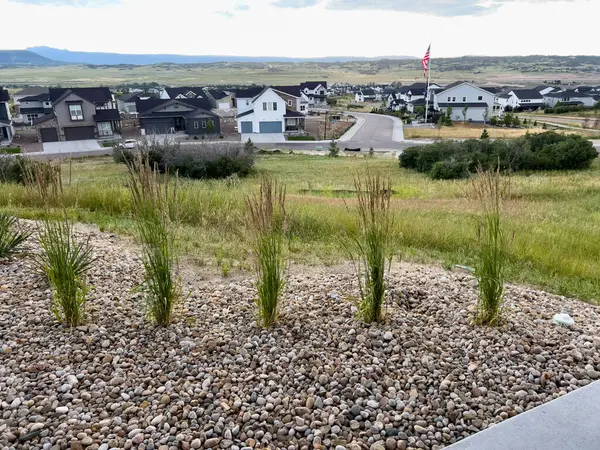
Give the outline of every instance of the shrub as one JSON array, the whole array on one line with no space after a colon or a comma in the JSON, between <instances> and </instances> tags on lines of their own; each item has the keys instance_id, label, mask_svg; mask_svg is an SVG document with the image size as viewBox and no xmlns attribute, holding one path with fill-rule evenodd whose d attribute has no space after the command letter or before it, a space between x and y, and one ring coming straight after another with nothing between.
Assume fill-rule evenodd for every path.
<instances>
[{"instance_id":1,"label":"shrub","mask_svg":"<svg viewBox=\"0 0 600 450\"><path fill-rule=\"evenodd\" d=\"M0 154L18 154L22 153L21 148L17 147L2 147L4 148L0 148Z\"/></svg>"},{"instance_id":2,"label":"shrub","mask_svg":"<svg viewBox=\"0 0 600 450\"><path fill-rule=\"evenodd\" d=\"M66 217L58 221L54 221L44 218L39 240L42 252L37 258L38 265L46 276L53 289L53 313L60 322L71 327L77 326L84 321L84 308L88 289L85 279L86 274L93 263L92 248L88 240L80 243L75 239L72 224Z\"/></svg>"},{"instance_id":3,"label":"shrub","mask_svg":"<svg viewBox=\"0 0 600 450\"><path fill-rule=\"evenodd\" d=\"M452 159L450 160L438 161L433 166L429 174L431 179L457 179L468 178L470 174L468 168L468 163L464 161L460 161Z\"/></svg>"},{"instance_id":4,"label":"shrub","mask_svg":"<svg viewBox=\"0 0 600 450\"><path fill-rule=\"evenodd\" d=\"M4 214L0 214L0 256L1 258L12 256L19 252L23 243L31 235L29 233L22 232L16 229L18 224L17 218Z\"/></svg>"},{"instance_id":5,"label":"shrub","mask_svg":"<svg viewBox=\"0 0 600 450\"><path fill-rule=\"evenodd\" d=\"M147 314L157 325L166 326L172 322L174 308L182 296L181 280L173 275L175 263L175 230L170 216L177 218L177 188L176 184L171 190L168 174L163 184L159 180L159 175L156 169L152 169L148 158L143 156L139 151L137 164L128 164L130 179L129 185L132 196L133 210L135 214L136 226L142 245L145 276L142 288L147 292Z\"/></svg>"},{"instance_id":6,"label":"shrub","mask_svg":"<svg viewBox=\"0 0 600 450\"><path fill-rule=\"evenodd\" d=\"M258 294L256 302L258 310L258 324L264 327L269 327L277 320L280 304L280 299L285 283L286 254L285 247L286 218L285 203L285 187L270 179L262 178L259 196L251 195L246 200L249 228L252 234L252 247L255 259L256 283Z\"/></svg>"},{"instance_id":7,"label":"shrub","mask_svg":"<svg viewBox=\"0 0 600 450\"><path fill-rule=\"evenodd\" d=\"M237 174L242 177L248 175L254 166L255 156L254 151L248 151L249 145L245 145L222 142L212 142L183 145L174 142L161 144L155 141L142 143L140 150L144 158L148 160L150 167L157 167L162 174L167 170L171 173L178 172L179 176L194 179L214 179L225 178L233 174ZM137 150L130 150L118 149L113 154L116 162L137 165Z\"/></svg>"},{"instance_id":8,"label":"shrub","mask_svg":"<svg viewBox=\"0 0 600 450\"><path fill-rule=\"evenodd\" d=\"M499 323L504 294L504 270L506 259L506 243L501 220L501 203L505 190L500 175L499 169L488 171L479 171L472 184L472 188L476 198L480 202L482 214L478 225L477 234L479 245L479 260L476 266L475 274L479 285L479 295L476 321L481 324L494 326Z\"/></svg>"},{"instance_id":9,"label":"shrub","mask_svg":"<svg viewBox=\"0 0 600 450\"><path fill-rule=\"evenodd\" d=\"M248 138L248 139L244 145L244 148L246 152L250 152L254 151L256 147L250 138Z\"/></svg>"},{"instance_id":10,"label":"shrub","mask_svg":"<svg viewBox=\"0 0 600 450\"><path fill-rule=\"evenodd\" d=\"M357 194L358 233L348 233L349 238L346 247L355 267L361 297L358 303L358 317L366 323L381 322L383 318L383 305L385 300L386 282L386 272L390 268L393 255L392 244L394 220L391 210L391 182L389 178L385 179L378 175L367 174L364 180L357 176L354 181Z\"/></svg>"},{"instance_id":11,"label":"shrub","mask_svg":"<svg viewBox=\"0 0 600 450\"><path fill-rule=\"evenodd\" d=\"M490 120L490 124L493 126L498 126L498 118L495 116L493 116Z\"/></svg>"},{"instance_id":12,"label":"shrub","mask_svg":"<svg viewBox=\"0 0 600 450\"><path fill-rule=\"evenodd\" d=\"M312 141L316 140L314 136L308 136L299 135L295 136L288 136L287 139L289 141Z\"/></svg>"},{"instance_id":13,"label":"shrub","mask_svg":"<svg viewBox=\"0 0 600 450\"><path fill-rule=\"evenodd\" d=\"M484 129L481 135L480 139L489 139L489 137L490 137L488 132L487 129Z\"/></svg>"},{"instance_id":14,"label":"shrub","mask_svg":"<svg viewBox=\"0 0 600 450\"><path fill-rule=\"evenodd\" d=\"M338 157L340 152L339 146L335 140L332 140L330 143L328 151L328 156L331 157Z\"/></svg>"}]
</instances>

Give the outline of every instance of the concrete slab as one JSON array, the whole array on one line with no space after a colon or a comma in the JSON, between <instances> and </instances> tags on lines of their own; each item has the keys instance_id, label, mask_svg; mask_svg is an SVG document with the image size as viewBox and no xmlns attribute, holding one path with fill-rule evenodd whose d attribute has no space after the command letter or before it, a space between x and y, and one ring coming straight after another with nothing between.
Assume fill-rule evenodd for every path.
<instances>
[{"instance_id":1,"label":"concrete slab","mask_svg":"<svg viewBox=\"0 0 600 450\"><path fill-rule=\"evenodd\" d=\"M102 150L102 148L96 140L81 140L79 141L66 141L43 143L43 153L61 154L78 153Z\"/></svg>"},{"instance_id":2,"label":"concrete slab","mask_svg":"<svg viewBox=\"0 0 600 450\"><path fill-rule=\"evenodd\" d=\"M600 432L598 414L600 402L600 380L538 407L523 413L446 448L453 450L594 450L600 449Z\"/></svg>"},{"instance_id":3,"label":"concrete slab","mask_svg":"<svg viewBox=\"0 0 600 450\"><path fill-rule=\"evenodd\" d=\"M250 139L255 143L285 143L286 141L285 137L283 133L254 133L250 134L241 134L241 142L247 142L248 139Z\"/></svg>"}]
</instances>

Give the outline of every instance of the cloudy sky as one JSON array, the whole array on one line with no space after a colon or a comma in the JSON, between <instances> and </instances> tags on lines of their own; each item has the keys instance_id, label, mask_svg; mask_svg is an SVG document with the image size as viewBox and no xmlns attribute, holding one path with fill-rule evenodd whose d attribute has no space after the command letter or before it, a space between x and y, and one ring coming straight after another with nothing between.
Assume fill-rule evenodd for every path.
<instances>
[{"instance_id":1,"label":"cloudy sky","mask_svg":"<svg viewBox=\"0 0 600 450\"><path fill-rule=\"evenodd\" d=\"M431 40L433 57L472 55L582 54L599 55L598 20L600 16L600 0L216 0L0 0L0 12L3 18L0 49L17 49L42 45L81 51L97 51L127 53L175 53L193 55L291 56L295 57L408 55L421 57Z\"/></svg>"}]
</instances>

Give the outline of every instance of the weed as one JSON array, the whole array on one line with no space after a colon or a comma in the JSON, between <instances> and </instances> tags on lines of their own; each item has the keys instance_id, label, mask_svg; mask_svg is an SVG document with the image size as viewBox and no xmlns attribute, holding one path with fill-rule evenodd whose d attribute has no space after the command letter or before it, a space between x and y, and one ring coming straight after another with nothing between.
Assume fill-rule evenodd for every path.
<instances>
[{"instance_id":1,"label":"weed","mask_svg":"<svg viewBox=\"0 0 600 450\"><path fill-rule=\"evenodd\" d=\"M4 214L0 214L0 257L8 257L17 254L21 249L22 244L29 237L31 233L22 232L16 229L18 224L17 218Z\"/></svg>"}]
</instances>

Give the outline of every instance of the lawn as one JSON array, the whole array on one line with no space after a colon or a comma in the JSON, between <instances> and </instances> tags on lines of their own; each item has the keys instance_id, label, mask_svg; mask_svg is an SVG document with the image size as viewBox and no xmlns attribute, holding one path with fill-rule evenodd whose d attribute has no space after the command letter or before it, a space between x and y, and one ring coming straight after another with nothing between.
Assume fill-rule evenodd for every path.
<instances>
[{"instance_id":1,"label":"lawn","mask_svg":"<svg viewBox=\"0 0 600 450\"><path fill-rule=\"evenodd\" d=\"M292 261L307 264L334 264L345 259L342 243L345 229L354 227L356 218L353 212L353 175L368 170L381 172L392 177L398 232L396 242L397 251L405 259L421 262L438 262L447 267L457 264L473 265L476 246L476 207L467 197L468 181L432 181L419 174L399 168L396 159L351 157L332 159L316 155L260 155L254 175L238 181L179 181L182 201L181 251L185 258L200 265L225 265L233 270L248 269L250 265L245 227L244 196L256 191L262 174L271 175L286 183L290 218L290 248ZM512 242L508 272L508 280L544 287L552 292L600 302L600 165L597 160L590 171L576 172L527 174L513 176L511 195L506 208L506 231ZM126 234L133 233L125 170L107 157L76 161L63 165L64 201L73 217L80 221L98 224L102 230ZM17 185L3 185L0 191L0 209L28 218L38 218L41 213L41 202L35 193Z\"/></svg>"},{"instance_id":2,"label":"lawn","mask_svg":"<svg viewBox=\"0 0 600 450\"><path fill-rule=\"evenodd\" d=\"M480 138L484 128L486 128L491 139L513 139L523 136L527 133L539 133L547 131L540 127L522 128L503 128L490 126L486 126L482 124L472 124L454 123L452 127L433 128L407 127L404 128L404 135L406 139L416 139L420 138L431 139L441 138L450 139L465 139ZM578 133L587 136L595 136L584 132L570 131L563 131L568 134ZM559 132L564 132L559 130L555 130Z\"/></svg>"}]
</instances>

